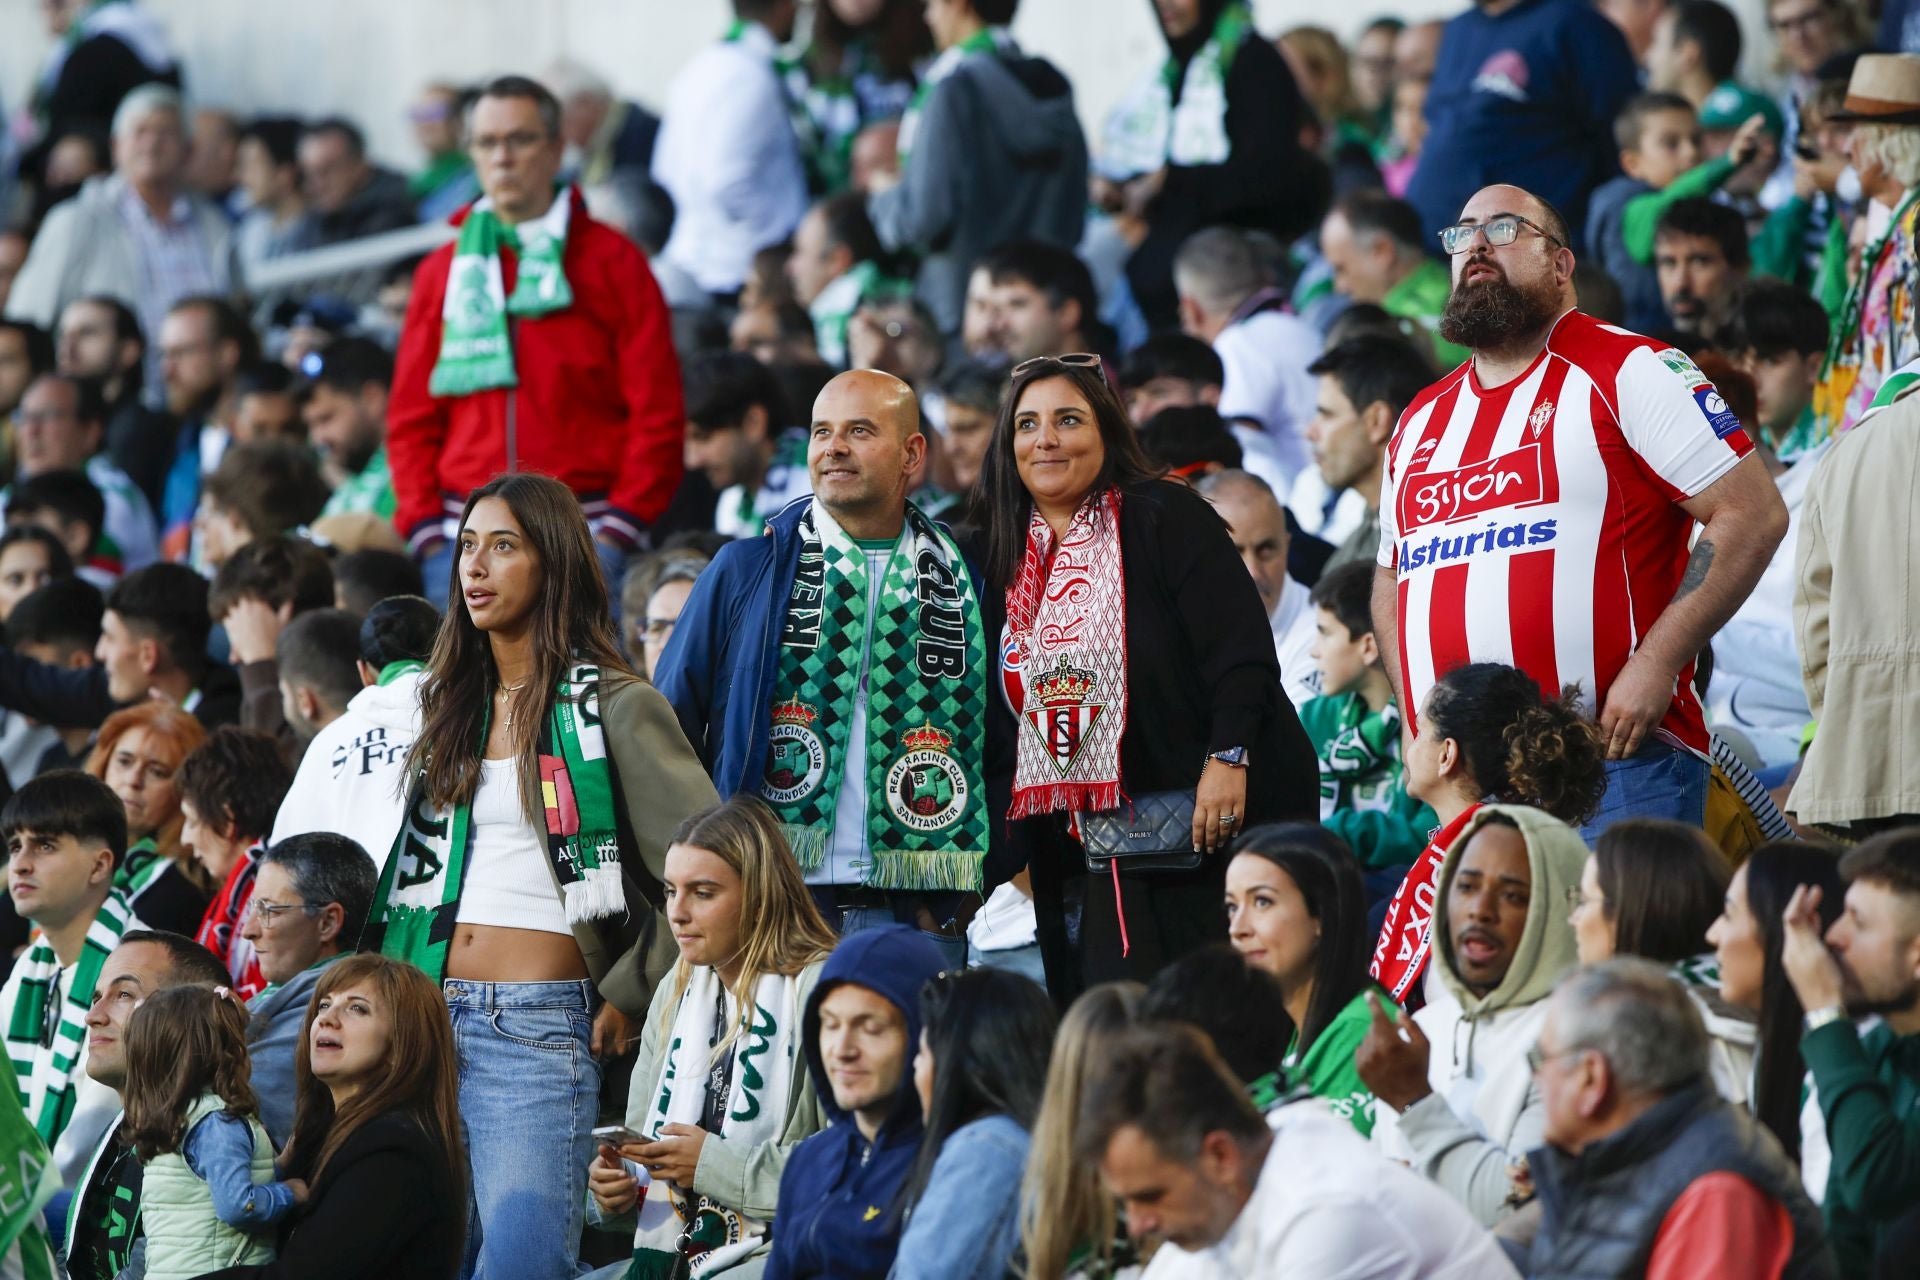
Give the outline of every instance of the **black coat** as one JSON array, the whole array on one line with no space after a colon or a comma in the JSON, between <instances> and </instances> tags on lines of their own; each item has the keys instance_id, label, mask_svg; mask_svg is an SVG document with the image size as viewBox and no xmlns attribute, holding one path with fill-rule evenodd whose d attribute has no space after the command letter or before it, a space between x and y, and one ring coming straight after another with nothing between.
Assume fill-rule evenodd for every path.
<instances>
[{"instance_id":1,"label":"black coat","mask_svg":"<svg viewBox=\"0 0 1920 1280\"><path fill-rule=\"evenodd\" d=\"M391 1111L366 1122L345 1141L314 1188L314 1197L291 1219L275 1262L217 1270L203 1280L453 1280L463 1260L467 1205L464 1191L451 1183L443 1152L412 1114Z\"/></svg>"}]
</instances>

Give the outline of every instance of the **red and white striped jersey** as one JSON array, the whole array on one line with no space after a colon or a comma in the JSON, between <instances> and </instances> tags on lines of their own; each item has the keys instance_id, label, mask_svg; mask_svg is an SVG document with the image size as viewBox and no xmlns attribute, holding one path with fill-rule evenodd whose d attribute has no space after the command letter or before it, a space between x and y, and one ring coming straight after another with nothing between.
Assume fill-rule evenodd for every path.
<instances>
[{"instance_id":1,"label":"red and white striped jersey","mask_svg":"<svg viewBox=\"0 0 1920 1280\"><path fill-rule=\"evenodd\" d=\"M1579 685L1588 714L1595 714L1612 680L1677 590L1688 559L1692 520L1678 502L1701 493L1753 448L1738 421L1692 360L1674 348L1571 310L1554 326L1545 349L1524 374L1492 391L1478 384L1471 360L1425 390L1404 412L1388 448L1382 494L1380 565L1397 569L1401 675L1411 720L1436 678L1468 662L1501 662L1528 672L1550 697L1567 684ZM1709 741L1688 662L1660 731L1677 744L1704 754Z\"/></svg>"}]
</instances>

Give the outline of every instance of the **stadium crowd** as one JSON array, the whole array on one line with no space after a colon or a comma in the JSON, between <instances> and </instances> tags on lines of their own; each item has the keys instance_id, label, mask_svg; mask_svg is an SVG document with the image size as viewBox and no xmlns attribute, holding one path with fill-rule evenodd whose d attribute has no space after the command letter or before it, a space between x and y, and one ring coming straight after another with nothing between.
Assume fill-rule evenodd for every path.
<instances>
[{"instance_id":1,"label":"stadium crowd","mask_svg":"<svg viewBox=\"0 0 1920 1280\"><path fill-rule=\"evenodd\" d=\"M42 0L52 47L18 117L0 234L0 817L9 891L0 911L0 1278L182 1280L188 1277L1076 1278L1901 1277L1920 1254L1920 12L1909 0L1763 0L1759 27L1716 0L1480 0L1450 20L1262 31L1244 0L1099 0L1151 7L1164 47L1092 129L1062 72L1011 34L1019 0L730 0L733 20L642 105L581 61L422 87L409 112L418 170L378 165L353 119L260 115L195 99L191 64L140 0Z\"/></svg>"}]
</instances>

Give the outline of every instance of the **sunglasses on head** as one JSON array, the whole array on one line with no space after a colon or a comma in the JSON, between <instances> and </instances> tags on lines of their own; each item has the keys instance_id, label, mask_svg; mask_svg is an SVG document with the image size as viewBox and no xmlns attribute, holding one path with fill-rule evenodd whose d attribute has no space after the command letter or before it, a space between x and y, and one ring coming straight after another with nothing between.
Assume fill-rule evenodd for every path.
<instances>
[{"instance_id":1,"label":"sunglasses on head","mask_svg":"<svg viewBox=\"0 0 1920 1280\"><path fill-rule=\"evenodd\" d=\"M1081 368L1103 368L1103 358L1095 353L1081 352L1038 356L1022 362L1013 367L1009 374L1010 379L1018 379L1030 371L1050 364Z\"/></svg>"}]
</instances>

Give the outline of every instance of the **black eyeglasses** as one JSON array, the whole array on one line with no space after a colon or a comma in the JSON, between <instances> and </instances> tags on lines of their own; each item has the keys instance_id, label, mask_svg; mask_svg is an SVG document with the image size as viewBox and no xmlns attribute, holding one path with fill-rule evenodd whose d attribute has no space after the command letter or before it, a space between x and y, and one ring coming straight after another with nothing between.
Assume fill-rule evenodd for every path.
<instances>
[{"instance_id":1,"label":"black eyeglasses","mask_svg":"<svg viewBox=\"0 0 1920 1280\"><path fill-rule=\"evenodd\" d=\"M1569 247L1561 239L1521 215L1510 213L1498 213L1483 223L1460 222L1441 229L1438 233L1444 252L1456 256L1469 250L1479 234L1484 233L1489 246L1502 247L1515 243L1522 228L1529 229L1560 248Z\"/></svg>"},{"instance_id":2,"label":"black eyeglasses","mask_svg":"<svg viewBox=\"0 0 1920 1280\"><path fill-rule=\"evenodd\" d=\"M1103 358L1095 353L1081 352L1038 356L1015 365L1010 372L1009 379L1017 379L1032 370L1050 364L1081 368L1104 368Z\"/></svg>"}]
</instances>

